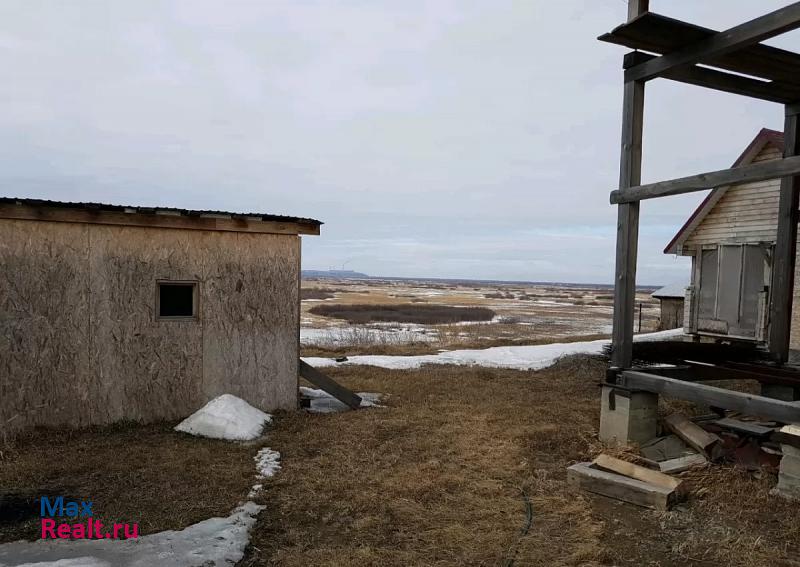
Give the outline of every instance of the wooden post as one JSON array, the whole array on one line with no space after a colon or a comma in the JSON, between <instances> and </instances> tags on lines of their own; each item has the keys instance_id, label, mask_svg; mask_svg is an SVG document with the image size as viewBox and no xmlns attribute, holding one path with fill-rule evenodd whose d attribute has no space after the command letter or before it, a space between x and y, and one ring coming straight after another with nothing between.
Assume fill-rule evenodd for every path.
<instances>
[{"instance_id":1,"label":"wooden post","mask_svg":"<svg viewBox=\"0 0 800 567\"><path fill-rule=\"evenodd\" d=\"M639 202L618 204L615 280L612 344L612 366L619 368L630 367L632 358L632 346L635 304L635 281L638 246ZM622 136L619 187L621 191L640 184L641 178L642 144L644 101L645 83L641 81L625 82L624 91Z\"/></svg>"},{"instance_id":2,"label":"wooden post","mask_svg":"<svg viewBox=\"0 0 800 567\"><path fill-rule=\"evenodd\" d=\"M800 193L800 176L790 176L781 178L777 234L773 267L773 281L770 306L769 349L776 360L782 363L787 361L789 350L794 283L798 215L798 204ZM784 157L797 156L800 152L800 130L798 124L799 109L795 106L787 106L784 130Z\"/></svg>"}]
</instances>

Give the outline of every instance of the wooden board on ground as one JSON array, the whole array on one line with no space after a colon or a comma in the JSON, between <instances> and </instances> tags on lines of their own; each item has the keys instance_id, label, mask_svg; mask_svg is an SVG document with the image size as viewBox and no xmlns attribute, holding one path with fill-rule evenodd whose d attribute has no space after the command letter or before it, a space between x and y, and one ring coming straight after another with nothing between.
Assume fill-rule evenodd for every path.
<instances>
[{"instance_id":1,"label":"wooden board on ground","mask_svg":"<svg viewBox=\"0 0 800 567\"><path fill-rule=\"evenodd\" d=\"M759 437L765 437L771 434L774 429L756 424L739 420L732 418L723 418L713 422L720 427L744 434Z\"/></svg>"},{"instance_id":2,"label":"wooden board on ground","mask_svg":"<svg viewBox=\"0 0 800 567\"><path fill-rule=\"evenodd\" d=\"M697 453L664 461L658 463L659 468L662 473L669 474L676 474L690 469L691 467L705 464L709 461L701 454Z\"/></svg>"},{"instance_id":3,"label":"wooden board on ground","mask_svg":"<svg viewBox=\"0 0 800 567\"><path fill-rule=\"evenodd\" d=\"M354 409L360 408L362 399L354 393L302 360L299 360L299 372L302 377L331 395L343 403Z\"/></svg>"},{"instance_id":4,"label":"wooden board on ground","mask_svg":"<svg viewBox=\"0 0 800 567\"><path fill-rule=\"evenodd\" d=\"M715 450L720 444L720 440L717 436L706 431L696 424L692 422L685 416L679 413L674 413L664 418L664 424L674 433L689 445L712 461L717 455Z\"/></svg>"},{"instance_id":5,"label":"wooden board on ground","mask_svg":"<svg viewBox=\"0 0 800 567\"><path fill-rule=\"evenodd\" d=\"M620 500L640 506L660 510L668 510L676 498L676 491L614 473L598 469L592 468L591 463L578 463L567 468L567 477L569 484L586 491Z\"/></svg>"},{"instance_id":6,"label":"wooden board on ground","mask_svg":"<svg viewBox=\"0 0 800 567\"><path fill-rule=\"evenodd\" d=\"M593 460L593 466L606 470L671 490L676 490L682 484L681 480L670 476L661 472L650 469L607 455L602 454Z\"/></svg>"}]
</instances>

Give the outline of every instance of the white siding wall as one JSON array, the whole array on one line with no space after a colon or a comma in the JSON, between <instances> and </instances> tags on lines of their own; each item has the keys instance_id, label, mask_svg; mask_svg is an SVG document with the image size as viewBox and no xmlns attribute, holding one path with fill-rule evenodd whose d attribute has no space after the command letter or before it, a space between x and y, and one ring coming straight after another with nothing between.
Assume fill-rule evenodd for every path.
<instances>
[{"instance_id":1,"label":"white siding wall","mask_svg":"<svg viewBox=\"0 0 800 567\"><path fill-rule=\"evenodd\" d=\"M780 178L765 181L749 183L730 187L705 218L686 241L684 248L693 248L697 245L723 243L747 243L772 242L776 239L778 203L780 184ZM753 161L753 163L782 158L781 152L773 144L768 144Z\"/></svg>"}]
</instances>

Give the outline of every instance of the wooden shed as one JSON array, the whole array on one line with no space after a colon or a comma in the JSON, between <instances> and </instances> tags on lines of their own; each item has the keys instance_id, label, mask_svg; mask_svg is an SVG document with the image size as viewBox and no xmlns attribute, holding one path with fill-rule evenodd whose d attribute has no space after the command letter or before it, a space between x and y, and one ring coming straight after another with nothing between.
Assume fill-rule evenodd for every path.
<instances>
[{"instance_id":1,"label":"wooden shed","mask_svg":"<svg viewBox=\"0 0 800 567\"><path fill-rule=\"evenodd\" d=\"M769 335L769 311L773 256L777 237L780 178L714 188L696 209L665 249L665 253L692 257L691 283L686 292L685 330L693 335L766 343ZM782 158L784 147L783 133L763 128L732 166L738 167ZM798 302L794 302L793 321L799 319ZM796 349L800 340L793 331L791 345Z\"/></svg>"},{"instance_id":2,"label":"wooden shed","mask_svg":"<svg viewBox=\"0 0 800 567\"><path fill-rule=\"evenodd\" d=\"M0 198L0 430L6 433L31 426L80 426L130 420L144 422L185 417L219 394L231 393L264 410L297 407L299 344L299 299L301 234L319 234L319 220L263 214L244 214L164 208L151 208Z\"/></svg>"},{"instance_id":3,"label":"wooden shed","mask_svg":"<svg viewBox=\"0 0 800 567\"><path fill-rule=\"evenodd\" d=\"M660 304L660 313L658 325L658 330L666 330L680 328L684 326L684 303L686 284L680 282L667 285L655 291L651 295L654 299L658 299Z\"/></svg>"}]
</instances>

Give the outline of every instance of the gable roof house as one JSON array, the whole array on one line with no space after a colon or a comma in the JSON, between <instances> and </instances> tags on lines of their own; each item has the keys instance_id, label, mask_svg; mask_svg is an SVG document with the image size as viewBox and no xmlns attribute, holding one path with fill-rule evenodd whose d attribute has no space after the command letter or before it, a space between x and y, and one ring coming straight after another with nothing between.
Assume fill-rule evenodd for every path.
<instances>
[{"instance_id":1,"label":"gable roof house","mask_svg":"<svg viewBox=\"0 0 800 567\"><path fill-rule=\"evenodd\" d=\"M764 343L769 335L769 309L773 254L777 233L780 178L720 187L711 191L665 248L665 253L692 257L691 282L686 291L684 319L684 329L688 334L720 339L731 339ZM763 128L731 167L736 167L781 158L784 150L783 133ZM791 348L800 348L800 325L793 326ZM800 298L795 299L792 320L800 321ZM796 278L794 294L798 298L800 278Z\"/></svg>"},{"instance_id":2,"label":"gable roof house","mask_svg":"<svg viewBox=\"0 0 800 567\"><path fill-rule=\"evenodd\" d=\"M230 393L263 410L298 407L300 234L319 234L319 220L263 214L248 214L0 198L0 436L32 426L81 426L125 420L144 422L183 418L220 394Z\"/></svg>"}]
</instances>

